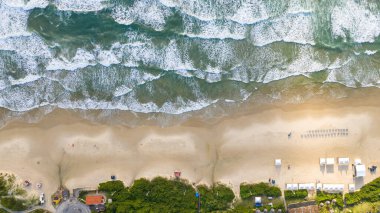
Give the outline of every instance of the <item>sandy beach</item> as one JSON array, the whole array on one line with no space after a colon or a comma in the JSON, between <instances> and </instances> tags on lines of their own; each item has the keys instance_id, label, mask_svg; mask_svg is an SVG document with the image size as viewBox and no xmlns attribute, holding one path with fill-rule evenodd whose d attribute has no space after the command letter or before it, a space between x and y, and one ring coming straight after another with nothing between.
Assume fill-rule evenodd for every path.
<instances>
[{"instance_id":1,"label":"sandy beach","mask_svg":"<svg viewBox=\"0 0 380 213\"><path fill-rule=\"evenodd\" d=\"M0 169L13 173L21 178L30 180L33 184L43 182L42 190L48 195L53 193L61 183L69 189L84 187L96 187L98 183L109 180L112 174L129 185L135 178L160 176L171 177L176 169L182 171L182 177L197 184L219 182L230 184L237 193L241 182L266 182L270 178L275 179L277 184L284 189L285 183L314 183L318 181L322 183L342 183L346 184L353 183L351 166L346 170L341 170L336 163L333 170L320 170L319 157L349 157L351 162L355 159L360 159L366 165L380 165L380 159L378 155L380 148L380 133L377 128L380 124L380 98L375 91L372 95L362 99L354 97L328 104L318 101L297 105L281 105L268 108L264 106L243 114L226 118L212 125L208 124L200 125L198 121L190 121L182 125L163 128L155 126L144 126L129 128L124 126L95 124L80 118L74 113L63 111L55 111L36 124L28 124L20 122L13 122L0 131ZM306 131L323 129L348 129L348 136L304 138ZM367 172L364 183L373 179L378 175ZM276 168L273 161L277 158L283 159L281 168ZM288 132L292 132L292 136L288 139Z\"/></svg>"}]
</instances>

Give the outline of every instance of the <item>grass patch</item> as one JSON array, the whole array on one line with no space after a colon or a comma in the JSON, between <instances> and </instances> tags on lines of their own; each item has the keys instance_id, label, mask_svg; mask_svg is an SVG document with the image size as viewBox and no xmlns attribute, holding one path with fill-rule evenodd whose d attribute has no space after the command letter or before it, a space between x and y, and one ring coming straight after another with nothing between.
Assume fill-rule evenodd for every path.
<instances>
[{"instance_id":1,"label":"grass patch","mask_svg":"<svg viewBox=\"0 0 380 213\"><path fill-rule=\"evenodd\" d=\"M331 206L334 207L336 207L340 209L343 209L343 197L342 193L329 193L321 191L317 191L317 193L316 200L318 204L323 203L325 204L328 200L329 201ZM334 200L337 202L332 202Z\"/></svg>"},{"instance_id":2,"label":"grass patch","mask_svg":"<svg viewBox=\"0 0 380 213\"><path fill-rule=\"evenodd\" d=\"M359 191L351 193L345 194L346 203L347 205L352 206L357 204L361 202L372 202L372 203L380 201L380 178L376 178L376 179L364 185Z\"/></svg>"},{"instance_id":3,"label":"grass patch","mask_svg":"<svg viewBox=\"0 0 380 213\"><path fill-rule=\"evenodd\" d=\"M276 197L280 197L281 195L281 191L279 187L268 185L270 184L264 183L250 184L246 183L242 183L241 185L240 183L240 195L243 200L249 200L253 199L253 197L257 196Z\"/></svg>"}]
</instances>

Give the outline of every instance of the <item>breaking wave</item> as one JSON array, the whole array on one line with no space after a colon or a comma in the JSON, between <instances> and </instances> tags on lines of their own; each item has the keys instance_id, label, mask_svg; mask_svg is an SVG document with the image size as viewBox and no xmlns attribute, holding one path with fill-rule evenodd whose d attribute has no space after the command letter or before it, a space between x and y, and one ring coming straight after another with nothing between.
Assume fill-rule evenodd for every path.
<instances>
[{"instance_id":1,"label":"breaking wave","mask_svg":"<svg viewBox=\"0 0 380 213\"><path fill-rule=\"evenodd\" d=\"M69 0L0 0L0 102L0 106L9 110L22 112L47 106L69 109L80 109L119 110L146 113L182 114L228 103L237 105L251 101L260 102L268 98L276 100L284 97L273 92L277 88L295 87L304 85L297 77L302 76L309 80L310 84L322 84L327 87L332 83L338 83L352 88L380 86L379 60L380 4L373 1L335 0L310 1L212 0L135 0L131 1L115 0L93 0L89 1ZM289 82L281 85L277 81Z\"/></svg>"}]
</instances>

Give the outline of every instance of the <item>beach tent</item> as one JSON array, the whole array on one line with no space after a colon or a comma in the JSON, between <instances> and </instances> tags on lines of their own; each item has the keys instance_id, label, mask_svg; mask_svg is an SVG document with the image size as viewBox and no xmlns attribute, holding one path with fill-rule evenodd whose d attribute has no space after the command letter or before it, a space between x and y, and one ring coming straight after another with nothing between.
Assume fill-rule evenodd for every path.
<instances>
[{"instance_id":1,"label":"beach tent","mask_svg":"<svg viewBox=\"0 0 380 213\"><path fill-rule=\"evenodd\" d=\"M355 177L364 177L365 175L366 170L365 165L361 164L357 164L356 166L355 164Z\"/></svg>"},{"instance_id":2,"label":"beach tent","mask_svg":"<svg viewBox=\"0 0 380 213\"><path fill-rule=\"evenodd\" d=\"M344 190L344 184L323 184L323 191L330 192L343 192Z\"/></svg>"},{"instance_id":3,"label":"beach tent","mask_svg":"<svg viewBox=\"0 0 380 213\"><path fill-rule=\"evenodd\" d=\"M320 166L324 166L326 163L326 158L320 158Z\"/></svg>"},{"instance_id":4,"label":"beach tent","mask_svg":"<svg viewBox=\"0 0 380 213\"><path fill-rule=\"evenodd\" d=\"M334 165L335 161L335 159L333 158L326 158L326 165Z\"/></svg>"},{"instance_id":5,"label":"beach tent","mask_svg":"<svg viewBox=\"0 0 380 213\"><path fill-rule=\"evenodd\" d=\"M324 186L320 183L317 183L316 188L318 190L322 190L322 186Z\"/></svg>"},{"instance_id":6,"label":"beach tent","mask_svg":"<svg viewBox=\"0 0 380 213\"><path fill-rule=\"evenodd\" d=\"M275 159L275 166L281 166L282 162L281 163L281 159Z\"/></svg>"},{"instance_id":7,"label":"beach tent","mask_svg":"<svg viewBox=\"0 0 380 213\"><path fill-rule=\"evenodd\" d=\"M338 161L339 165L348 165L349 163L349 158L341 157L342 158L338 158Z\"/></svg>"},{"instance_id":8,"label":"beach tent","mask_svg":"<svg viewBox=\"0 0 380 213\"><path fill-rule=\"evenodd\" d=\"M348 187L349 192L354 192L355 190L355 184L349 184Z\"/></svg>"},{"instance_id":9,"label":"beach tent","mask_svg":"<svg viewBox=\"0 0 380 213\"><path fill-rule=\"evenodd\" d=\"M313 183L303 183L305 184L301 184L297 185L299 186L299 189L314 190L315 190L315 184Z\"/></svg>"},{"instance_id":10,"label":"beach tent","mask_svg":"<svg viewBox=\"0 0 380 213\"><path fill-rule=\"evenodd\" d=\"M298 190L298 184L286 184L286 189L289 190Z\"/></svg>"}]
</instances>

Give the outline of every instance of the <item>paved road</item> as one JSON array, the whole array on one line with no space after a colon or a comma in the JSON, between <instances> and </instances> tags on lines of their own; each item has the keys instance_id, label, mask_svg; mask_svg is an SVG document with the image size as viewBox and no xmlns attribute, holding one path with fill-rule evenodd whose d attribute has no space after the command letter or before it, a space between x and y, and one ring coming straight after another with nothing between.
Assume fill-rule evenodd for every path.
<instances>
[{"instance_id":1,"label":"paved road","mask_svg":"<svg viewBox=\"0 0 380 213\"><path fill-rule=\"evenodd\" d=\"M84 204L73 198L72 198L60 204L56 211L58 213L91 213L91 211L88 206L87 206Z\"/></svg>"}]
</instances>

